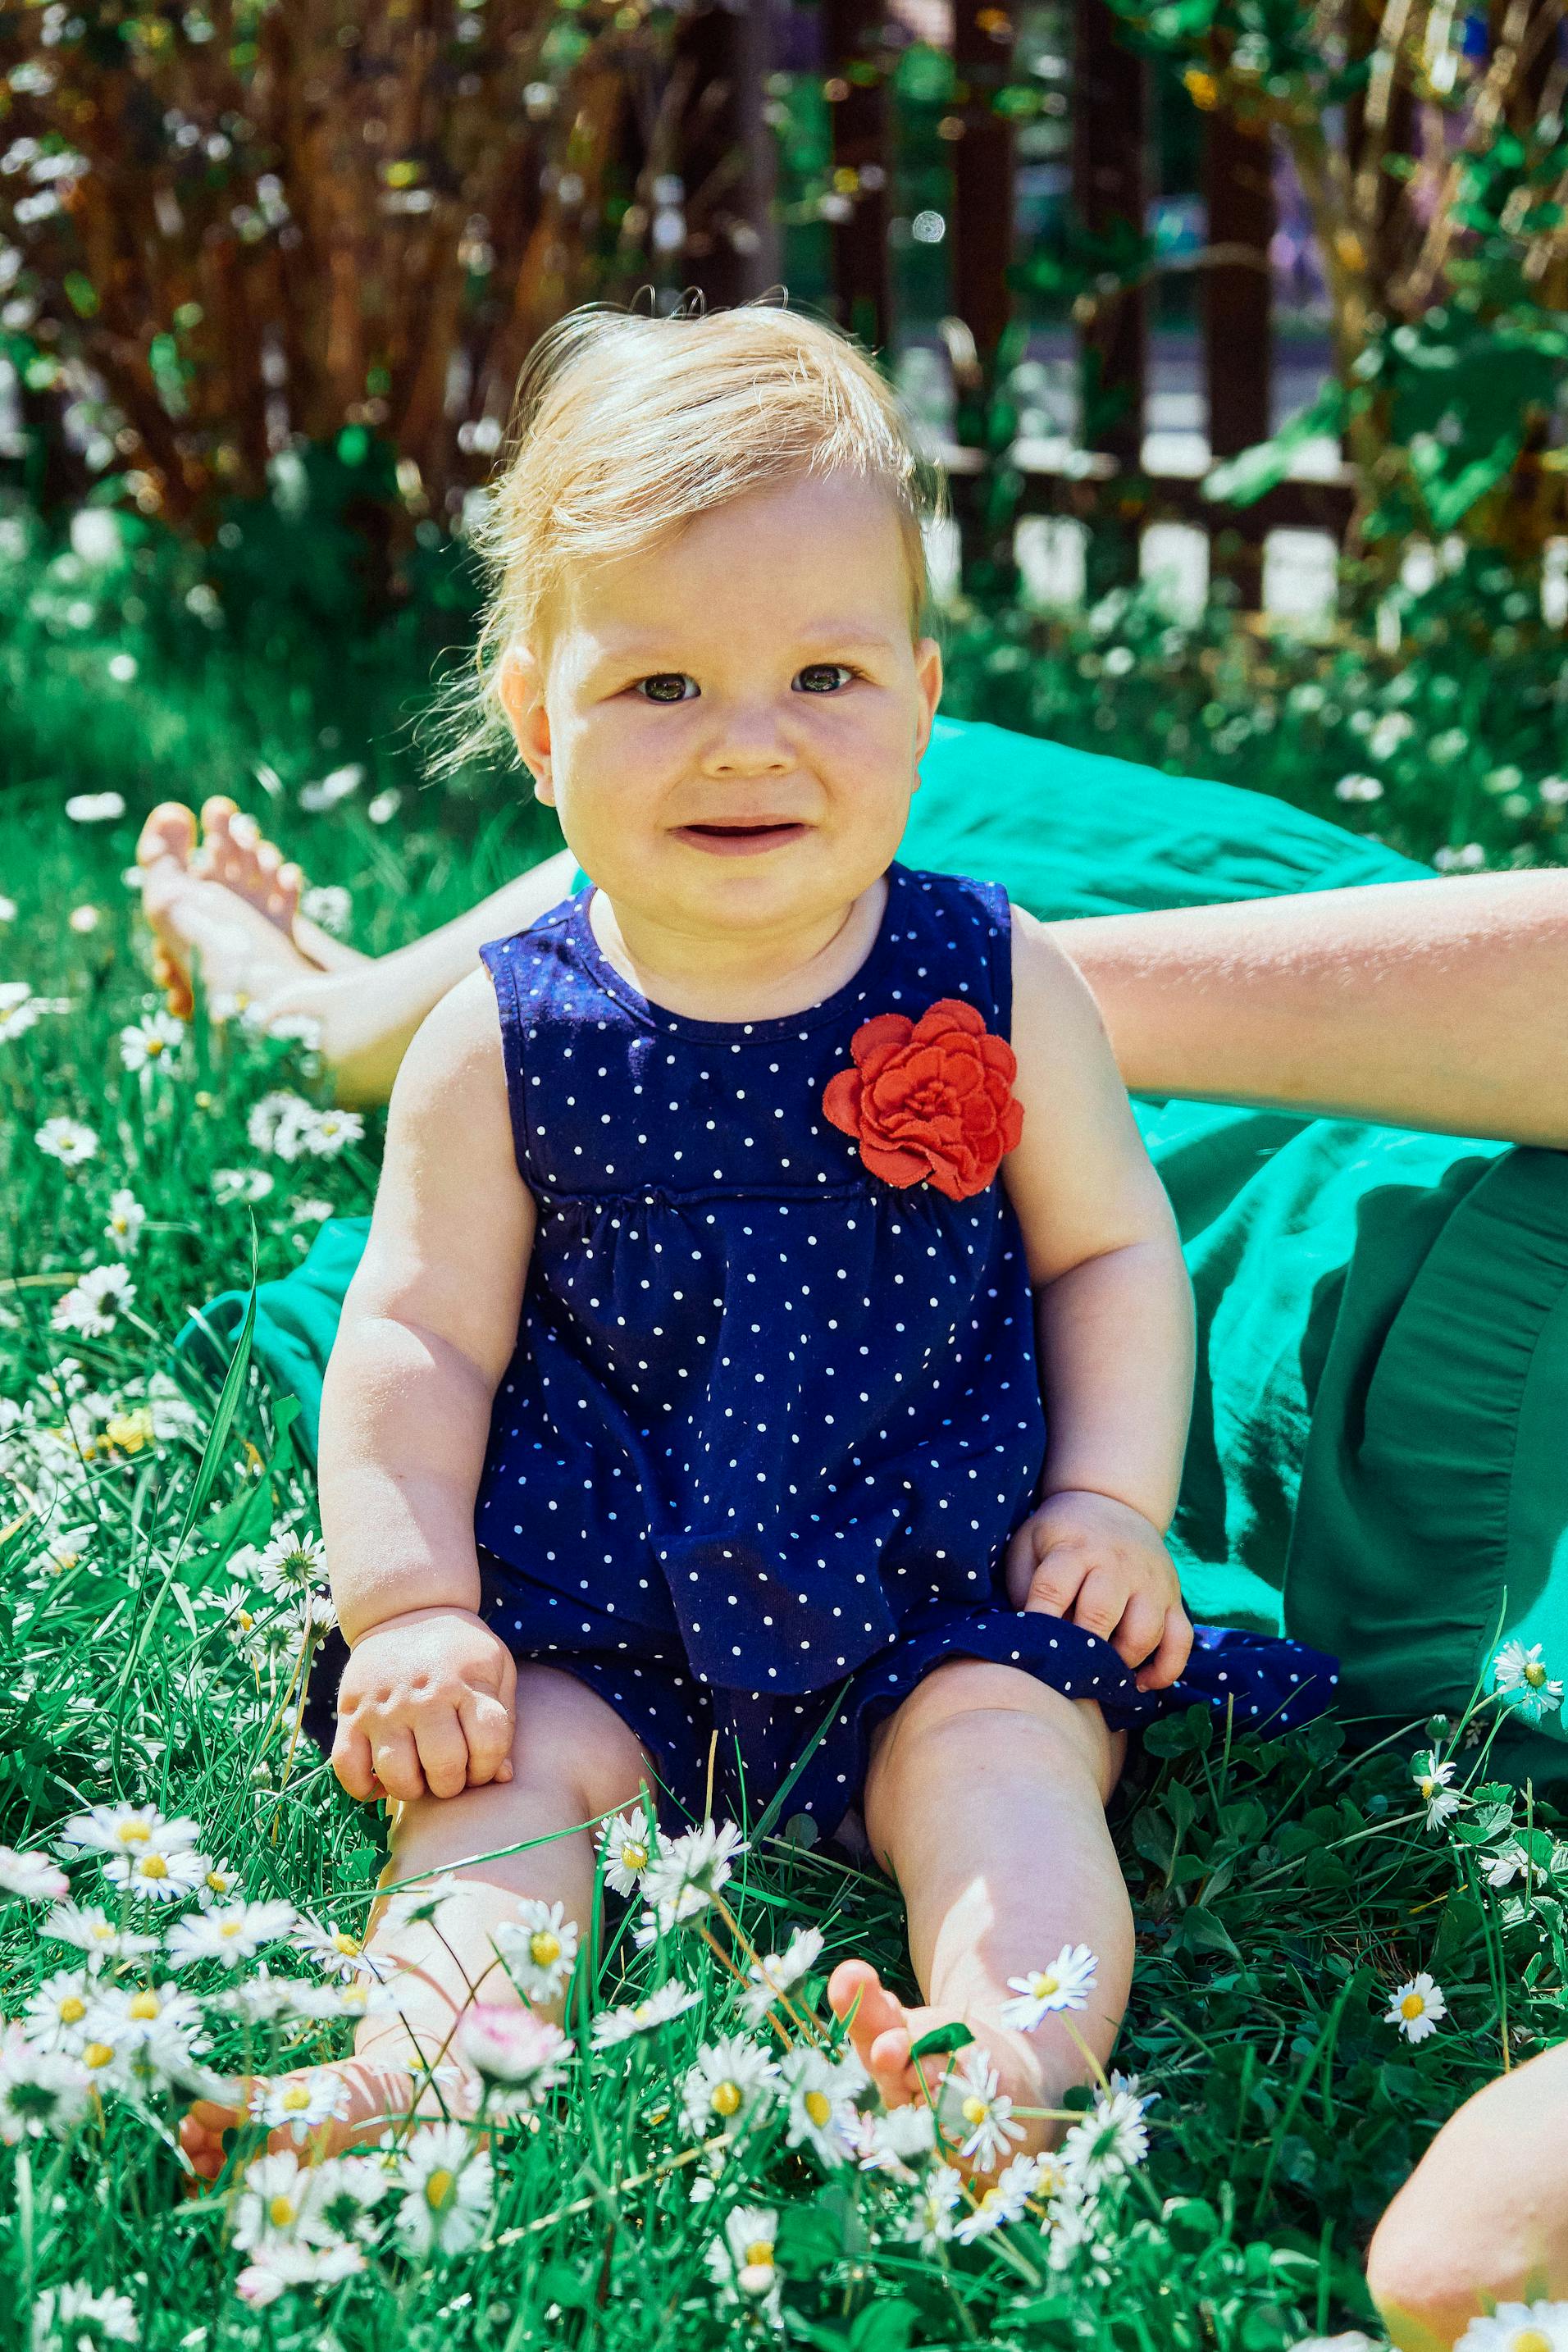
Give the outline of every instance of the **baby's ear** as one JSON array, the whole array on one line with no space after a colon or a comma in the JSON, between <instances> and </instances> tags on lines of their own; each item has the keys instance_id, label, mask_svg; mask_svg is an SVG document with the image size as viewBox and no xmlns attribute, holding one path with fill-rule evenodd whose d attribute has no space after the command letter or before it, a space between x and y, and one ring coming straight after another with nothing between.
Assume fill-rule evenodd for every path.
<instances>
[{"instance_id":1,"label":"baby's ear","mask_svg":"<svg viewBox=\"0 0 1568 2352\"><path fill-rule=\"evenodd\" d=\"M513 733L521 757L533 777L537 797L548 805L554 803L550 722L545 700L543 667L532 651L521 642L513 642L500 658L497 673L497 692Z\"/></svg>"}]
</instances>

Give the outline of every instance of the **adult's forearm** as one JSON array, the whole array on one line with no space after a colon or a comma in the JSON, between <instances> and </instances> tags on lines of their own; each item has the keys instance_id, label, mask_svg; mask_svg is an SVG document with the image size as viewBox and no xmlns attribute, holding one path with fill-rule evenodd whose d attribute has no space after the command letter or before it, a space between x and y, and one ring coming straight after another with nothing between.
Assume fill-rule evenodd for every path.
<instances>
[{"instance_id":1,"label":"adult's forearm","mask_svg":"<svg viewBox=\"0 0 1568 2352\"><path fill-rule=\"evenodd\" d=\"M1100 1003L1125 1082L1131 1089L1568 1148L1568 874L1552 871L1402 882L1207 907L1060 922L1052 934L1079 964Z\"/></svg>"}]
</instances>

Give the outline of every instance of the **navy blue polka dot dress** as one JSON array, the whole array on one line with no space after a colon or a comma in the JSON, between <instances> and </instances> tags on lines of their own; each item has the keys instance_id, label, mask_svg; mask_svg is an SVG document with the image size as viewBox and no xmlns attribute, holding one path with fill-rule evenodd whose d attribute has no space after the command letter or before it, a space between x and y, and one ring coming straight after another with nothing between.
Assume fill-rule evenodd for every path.
<instances>
[{"instance_id":1,"label":"navy blue polka dot dress","mask_svg":"<svg viewBox=\"0 0 1568 2352\"><path fill-rule=\"evenodd\" d=\"M517 1160L538 1212L517 1349L499 1387L476 1511L486 1619L516 1654L568 1670L596 1690L643 1740L675 1812L701 1816L715 1730L714 1809L756 1816L821 1732L783 1804L832 1832L861 1791L869 1729L943 1659L996 1660L1100 1705L1115 1727L1201 1700L1278 1728L1321 1712L1331 1698L1331 1662L1285 1641L1205 1631L1180 1684L1142 1696L1110 1644L1058 1619L1009 1607L1001 1569L1006 1540L1035 1503L1046 1440L1020 1227L999 1178L968 1199L880 1181L822 1108L825 1087L850 1064L851 1036L875 1013L921 1014L939 998L966 999L1002 1038L1011 1028L1010 916L1001 887L893 866L875 946L847 985L802 1013L748 1024L695 1020L649 1003L603 956L592 933L587 887L526 930L480 950L497 992Z\"/></svg>"}]
</instances>

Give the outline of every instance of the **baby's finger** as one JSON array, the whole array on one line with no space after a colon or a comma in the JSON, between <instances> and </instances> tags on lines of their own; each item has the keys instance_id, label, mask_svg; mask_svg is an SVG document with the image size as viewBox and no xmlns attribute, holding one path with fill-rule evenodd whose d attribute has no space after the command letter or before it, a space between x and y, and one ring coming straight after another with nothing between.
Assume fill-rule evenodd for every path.
<instances>
[{"instance_id":1,"label":"baby's finger","mask_svg":"<svg viewBox=\"0 0 1568 2352\"><path fill-rule=\"evenodd\" d=\"M467 1746L468 1759L467 1782L470 1788L511 1779L510 1751L513 1730L512 1708L488 1694L465 1691L458 1701L458 1716Z\"/></svg>"},{"instance_id":2,"label":"baby's finger","mask_svg":"<svg viewBox=\"0 0 1568 2352\"><path fill-rule=\"evenodd\" d=\"M1025 1521L1014 1533L1008 1543L1005 1556L1005 1582L1011 1605L1020 1609L1029 1606L1030 1587L1037 1565L1037 1552L1034 1518Z\"/></svg>"},{"instance_id":3,"label":"baby's finger","mask_svg":"<svg viewBox=\"0 0 1568 2352\"><path fill-rule=\"evenodd\" d=\"M374 1768L384 1795L401 1801L416 1799L426 1794L426 1785L413 1733L400 1727L378 1732L372 1744Z\"/></svg>"},{"instance_id":4,"label":"baby's finger","mask_svg":"<svg viewBox=\"0 0 1568 2352\"><path fill-rule=\"evenodd\" d=\"M1158 1649L1136 1677L1139 1690L1163 1689L1170 1686L1183 1673L1190 1656L1194 1640L1193 1627L1184 1610L1177 1606L1167 1611L1163 1633Z\"/></svg>"},{"instance_id":5,"label":"baby's finger","mask_svg":"<svg viewBox=\"0 0 1568 2352\"><path fill-rule=\"evenodd\" d=\"M442 1800L455 1796L466 1787L468 1777L468 1747L456 1706L443 1704L419 1715L415 1728L419 1761L429 1793Z\"/></svg>"},{"instance_id":6,"label":"baby's finger","mask_svg":"<svg viewBox=\"0 0 1568 2352\"><path fill-rule=\"evenodd\" d=\"M1024 1607L1028 1610L1058 1616L1066 1615L1083 1585L1089 1557L1079 1544L1064 1542L1049 1549L1033 1570Z\"/></svg>"},{"instance_id":7,"label":"baby's finger","mask_svg":"<svg viewBox=\"0 0 1568 2352\"><path fill-rule=\"evenodd\" d=\"M332 1769L345 1792L357 1801L367 1801L379 1793L368 1739L363 1730L346 1723L340 1723L336 1734L331 1757Z\"/></svg>"},{"instance_id":8,"label":"baby's finger","mask_svg":"<svg viewBox=\"0 0 1568 2352\"><path fill-rule=\"evenodd\" d=\"M1122 1619L1129 1599L1131 1580L1125 1569L1103 1563L1091 1568L1081 1582L1072 1610L1072 1621L1084 1630L1109 1640Z\"/></svg>"},{"instance_id":9,"label":"baby's finger","mask_svg":"<svg viewBox=\"0 0 1568 2352\"><path fill-rule=\"evenodd\" d=\"M1163 1597L1144 1590L1134 1591L1113 1636L1113 1647L1128 1668L1140 1667L1155 1651L1163 1635L1167 1606Z\"/></svg>"}]
</instances>

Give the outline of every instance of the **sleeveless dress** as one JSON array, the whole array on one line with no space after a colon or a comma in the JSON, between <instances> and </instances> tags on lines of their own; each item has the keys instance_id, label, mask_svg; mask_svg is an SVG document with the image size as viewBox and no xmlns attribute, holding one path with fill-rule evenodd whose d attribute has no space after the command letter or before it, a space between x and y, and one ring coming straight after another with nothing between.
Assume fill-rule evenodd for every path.
<instances>
[{"instance_id":1,"label":"sleeveless dress","mask_svg":"<svg viewBox=\"0 0 1568 2352\"><path fill-rule=\"evenodd\" d=\"M1568 1153L1353 1121L1148 1097L1134 1103L1146 1144L1177 1213L1199 1313L1199 1381L1181 1500L1169 1541L1194 1617L1299 1638L1341 1658L1339 1701L1358 1738L1375 1738L1435 1709L1461 1709L1503 1639L1540 1643L1554 1675L1568 1658ZM1296 894L1429 877L1431 868L1273 796L1160 771L998 726L942 718L928 748L900 855L922 868L994 878L1043 921ZM299 1401L292 1440L313 1461L323 1373L370 1219L344 1214L323 1223L299 1265L258 1286L252 1352L278 1399ZM1534 1723L1510 1717L1491 1752L1494 1769L1557 1791L1568 1785L1568 1726L1553 1712ZM175 1346L181 1369L220 1384L247 1315L243 1288L194 1307ZM324 1665L320 1729L329 1745L340 1647Z\"/></svg>"},{"instance_id":2,"label":"sleeveless dress","mask_svg":"<svg viewBox=\"0 0 1568 2352\"><path fill-rule=\"evenodd\" d=\"M1331 1703L1333 1664L1291 1641L1209 1634L1180 1684L1143 1696L1109 1643L1058 1620L1010 1607L1001 1576L1005 1542L1036 1501L1045 1443L1031 1294L1018 1223L999 1178L965 1199L880 1180L822 1107L864 1021L959 998L1005 1039L1011 1016L1011 924L1004 890L892 866L878 937L861 968L840 991L798 1014L741 1024L696 1020L650 1003L603 957L591 927L587 887L525 931L480 950L496 988L516 1157L538 1214L517 1348L499 1386L475 1515L486 1619L516 1654L565 1668L596 1690L645 1743L668 1801L700 1818L715 1732L716 1803L756 1816L799 1762L792 1805L830 1833L861 1794L869 1728L942 1659L963 1655L1019 1667L1071 1696L1097 1699L1114 1727L1203 1699L1253 1727L1300 1722Z\"/></svg>"}]
</instances>

